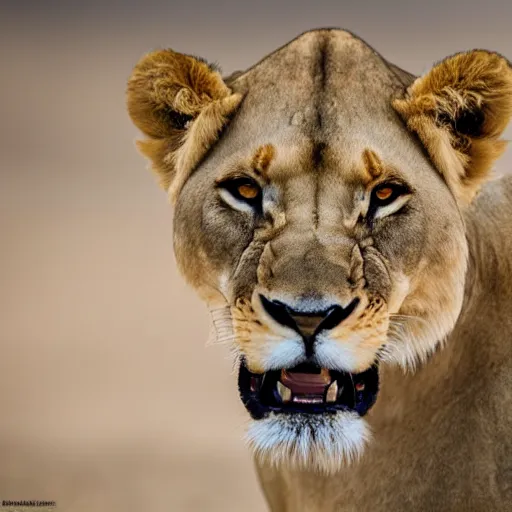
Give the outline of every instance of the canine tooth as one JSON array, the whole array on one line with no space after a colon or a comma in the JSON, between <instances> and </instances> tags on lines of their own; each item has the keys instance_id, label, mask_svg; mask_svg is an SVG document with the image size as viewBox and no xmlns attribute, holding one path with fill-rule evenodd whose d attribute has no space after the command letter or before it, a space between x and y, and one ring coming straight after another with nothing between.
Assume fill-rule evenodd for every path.
<instances>
[{"instance_id":1,"label":"canine tooth","mask_svg":"<svg viewBox=\"0 0 512 512\"><path fill-rule=\"evenodd\" d=\"M336 380L334 380L329 387L327 391L326 397L326 401L329 402L336 402L338 391L338 385Z\"/></svg>"},{"instance_id":2,"label":"canine tooth","mask_svg":"<svg viewBox=\"0 0 512 512\"><path fill-rule=\"evenodd\" d=\"M323 368L321 368L320 374L324 380L324 381L327 385L331 380L331 377L329 369Z\"/></svg>"},{"instance_id":3,"label":"canine tooth","mask_svg":"<svg viewBox=\"0 0 512 512\"><path fill-rule=\"evenodd\" d=\"M290 389L285 386L279 381L277 383L277 390L283 402L288 402L290 401L292 397L292 393Z\"/></svg>"}]
</instances>

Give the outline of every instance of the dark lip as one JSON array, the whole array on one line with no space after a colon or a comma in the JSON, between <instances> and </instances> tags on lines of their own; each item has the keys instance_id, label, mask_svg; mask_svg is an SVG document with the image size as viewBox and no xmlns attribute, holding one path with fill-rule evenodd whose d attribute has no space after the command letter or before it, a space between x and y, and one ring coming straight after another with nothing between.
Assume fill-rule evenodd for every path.
<instances>
[{"instance_id":1,"label":"dark lip","mask_svg":"<svg viewBox=\"0 0 512 512\"><path fill-rule=\"evenodd\" d=\"M337 380L344 388L336 402L316 404L279 403L279 400L275 398L275 387L281 375L281 370L272 370L262 374L257 374L250 372L245 363L245 359L241 357L238 381L238 387L241 400L252 418L257 420L265 418L269 413L282 414L331 414L341 411L354 412L363 417L375 403L379 388L379 377L378 364L374 363L368 370L357 374L330 370L333 379ZM356 390L356 384L364 383L364 390ZM305 366L320 368L316 365L307 362Z\"/></svg>"}]
</instances>

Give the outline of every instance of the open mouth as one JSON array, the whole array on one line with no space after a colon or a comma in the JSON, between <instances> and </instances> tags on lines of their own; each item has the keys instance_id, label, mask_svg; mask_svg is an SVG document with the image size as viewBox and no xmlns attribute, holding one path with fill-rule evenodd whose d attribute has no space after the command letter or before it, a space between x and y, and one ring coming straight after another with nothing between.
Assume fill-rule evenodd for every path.
<instances>
[{"instance_id":1,"label":"open mouth","mask_svg":"<svg viewBox=\"0 0 512 512\"><path fill-rule=\"evenodd\" d=\"M241 399L251 416L255 419L263 419L269 412L290 414L297 413L319 414L328 413L334 413L338 411L352 411L364 416L376 401L379 383L377 363L364 372L354 374L323 368L311 363L304 363L289 369L274 370L259 374L250 372L242 358L240 366L238 382Z\"/></svg>"}]
</instances>

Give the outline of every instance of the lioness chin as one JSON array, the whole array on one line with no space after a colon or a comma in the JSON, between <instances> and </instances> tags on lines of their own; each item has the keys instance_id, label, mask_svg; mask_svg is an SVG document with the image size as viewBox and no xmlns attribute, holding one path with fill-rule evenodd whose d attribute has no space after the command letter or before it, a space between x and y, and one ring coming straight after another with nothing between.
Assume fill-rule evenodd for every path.
<instances>
[{"instance_id":1,"label":"lioness chin","mask_svg":"<svg viewBox=\"0 0 512 512\"><path fill-rule=\"evenodd\" d=\"M506 145L500 138L512 114L512 67L503 56L480 49L448 57L419 79L388 62L358 37L338 29L308 31L247 70L223 79L217 69L203 60L169 50L156 51L141 58L128 81L127 104L132 121L147 137L138 143L174 205L174 248L180 271L210 307L219 341L231 341L239 359L239 394L252 419L246 436L254 453L259 476L271 510L372 510L512 510L512 277L510 271L512 260L512 181L504 178L482 187Z\"/></svg>"}]
</instances>

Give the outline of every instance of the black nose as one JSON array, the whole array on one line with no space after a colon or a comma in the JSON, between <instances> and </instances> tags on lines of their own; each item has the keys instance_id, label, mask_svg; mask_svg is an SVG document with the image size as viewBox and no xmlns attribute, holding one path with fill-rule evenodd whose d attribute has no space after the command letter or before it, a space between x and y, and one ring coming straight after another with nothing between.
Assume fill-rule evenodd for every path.
<instances>
[{"instance_id":1,"label":"black nose","mask_svg":"<svg viewBox=\"0 0 512 512\"><path fill-rule=\"evenodd\" d=\"M260 294L260 299L265 310L272 318L282 325L292 328L302 336L306 345L306 349L307 355L311 355L315 336L321 331L333 329L349 316L355 309L360 300L356 298L345 307L334 305L325 310L315 311L298 311L279 301L274 300L272 301Z\"/></svg>"}]
</instances>

